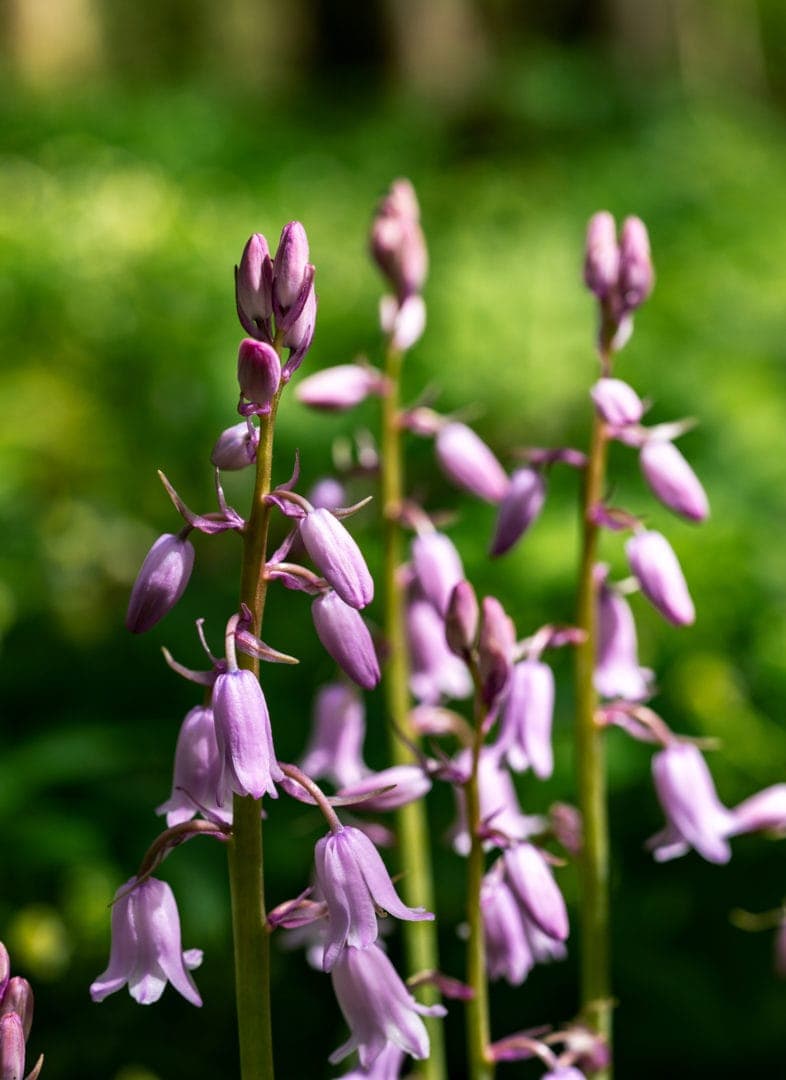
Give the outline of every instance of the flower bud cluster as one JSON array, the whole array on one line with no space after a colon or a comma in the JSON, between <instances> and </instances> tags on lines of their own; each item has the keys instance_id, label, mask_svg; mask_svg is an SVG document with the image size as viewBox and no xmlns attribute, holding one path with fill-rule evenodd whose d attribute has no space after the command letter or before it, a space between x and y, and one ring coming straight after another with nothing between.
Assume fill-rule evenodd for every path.
<instances>
[{"instance_id":1,"label":"flower bud cluster","mask_svg":"<svg viewBox=\"0 0 786 1080\"><path fill-rule=\"evenodd\" d=\"M32 1026L34 998L30 983L23 976L11 976L10 957L4 944L0 941L0 1076L14 1080L22 1080L25 1071L26 1045ZM42 1071L44 1057L42 1053L24 1080L36 1080Z\"/></svg>"}]
</instances>

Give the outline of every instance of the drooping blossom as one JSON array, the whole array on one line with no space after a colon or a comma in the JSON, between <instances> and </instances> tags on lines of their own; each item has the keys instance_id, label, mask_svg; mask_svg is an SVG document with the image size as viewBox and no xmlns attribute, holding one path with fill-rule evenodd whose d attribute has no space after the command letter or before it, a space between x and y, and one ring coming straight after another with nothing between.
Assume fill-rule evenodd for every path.
<instances>
[{"instance_id":1,"label":"drooping blossom","mask_svg":"<svg viewBox=\"0 0 786 1080\"><path fill-rule=\"evenodd\" d=\"M355 540L334 514L324 508L314 507L299 521L299 532L307 551L317 568L342 600L351 607L358 609L366 607L373 599L374 591L373 581L364 558Z\"/></svg>"},{"instance_id":2,"label":"drooping blossom","mask_svg":"<svg viewBox=\"0 0 786 1080\"><path fill-rule=\"evenodd\" d=\"M411 547L411 561L413 570L422 594L435 608L441 617L445 617L453 588L465 577L461 558L453 542L444 534L433 530L420 533L413 539Z\"/></svg>"},{"instance_id":3,"label":"drooping blossom","mask_svg":"<svg viewBox=\"0 0 786 1080\"><path fill-rule=\"evenodd\" d=\"M545 819L537 815L526 815L522 812L510 773L501 763L499 751L493 746L483 746L479 756L477 778L481 822L485 828L511 841L524 840L535 833L542 832L546 824ZM470 837L466 821L466 809L463 788L457 784L454 788L458 810L457 819L449 834L454 850L461 855L467 855L470 850ZM471 759L469 751L465 750L456 755L453 764L458 775L469 776Z\"/></svg>"},{"instance_id":4,"label":"drooping blossom","mask_svg":"<svg viewBox=\"0 0 786 1080\"><path fill-rule=\"evenodd\" d=\"M530 843L518 843L506 850L503 856L506 876L514 893L531 921L548 937L561 941L567 940L569 932L568 916L564 899L547 860L539 849Z\"/></svg>"},{"instance_id":5,"label":"drooping blossom","mask_svg":"<svg viewBox=\"0 0 786 1080\"><path fill-rule=\"evenodd\" d=\"M458 421L449 421L440 427L436 435L435 448L438 464L449 480L457 486L485 501L496 504L502 501L509 489L510 481L502 466L490 449L470 427Z\"/></svg>"},{"instance_id":6,"label":"drooping blossom","mask_svg":"<svg viewBox=\"0 0 786 1080\"><path fill-rule=\"evenodd\" d=\"M699 749L691 743L675 741L653 756L652 769L656 793L667 820L666 828L649 840L648 845L657 861L666 861L685 854L691 847L710 862L721 864L729 861L731 854L728 838L734 827L734 815L720 802L707 764Z\"/></svg>"},{"instance_id":7,"label":"drooping blossom","mask_svg":"<svg viewBox=\"0 0 786 1080\"><path fill-rule=\"evenodd\" d=\"M527 467L515 470L510 478L509 486L499 505L498 517L489 551L490 556L499 556L509 551L520 539L540 514L546 497L546 486L542 473L536 469Z\"/></svg>"},{"instance_id":8,"label":"drooping blossom","mask_svg":"<svg viewBox=\"0 0 786 1080\"><path fill-rule=\"evenodd\" d=\"M518 904L502 874L492 871L484 876L481 888L480 900L488 974L491 980L503 978L512 986L522 985L534 964L534 959L525 931Z\"/></svg>"},{"instance_id":9,"label":"drooping blossom","mask_svg":"<svg viewBox=\"0 0 786 1080\"><path fill-rule=\"evenodd\" d=\"M445 623L432 604L418 593L408 598L406 610L406 627L410 658L410 689L419 703L437 704L442 697L463 699L472 693L472 680L465 663L449 649L445 635Z\"/></svg>"},{"instance_id":10,"label":"drooping blossom","mask_svg":"<svg viewBox=\"0 0 786 1080\"><path fill-rule=\"evenodd\" d=\"M373 642L367 626L356 608L350 606L331 588L316 596L312 604L312 616L318 637L326 651L355 683L366 690L374 689L380 678L380 668Z\"/></svg>"},{"instance_id":11,"label":"drooping blossom","mask_svg":"<svg viewBox=\"0 0 786 1080\"><path fill-rule=\"evenodd\" d=\"M370 772L362 757L362 748L365 735L365 710L362 698L354 688L342 683L331 683L319 688L315 699L311 734L300 764L303 771L314 779L328 778L339 787L358 783Z\"/></svg>"},{"instance_id":12,"label":"drooping blossom","mask_svg":"<svg viewBox=\"0 0 786 1080\"><path fill-rule=\"evenodd\" d=\"M223 800L228 791L258 799L266 794L277 798L275 783L284 778L275 756L268 708L258 679L252 671L236 668L217 675L213 686L212 704L217 744L222 763L219 800Z\"/></svg>"},{"instance_id":13,"label":"drooping blossom","mask_svg":"<svg viewBox=\"0 0 786 1080\"><path fill-rule=\"evenodd\" d=\"M693 470L677 447L671 442L664 439L653 438L647 440L641 448L639 458L641 470L650 488L663 505L690 521L701 522L709 516L709 504L704 488Z\"/></svg>"},{"instance_id":14,"label":"drooping blossom","mask_svg":"<svg viewBox=\"0 0 786 1080\"><path fill-rule=\"evenodd\" d=\"M197 949L182 951L180 921L174 896L169 885L152 877L138 883L133 877L117 891L112 910L112 942L108 969L91 984L90 993L93 1001L98 1002L127 984L132 997L141 1004L152 1004L160 998L168 981L190 1003L198 1006L203 1003L189 971L199 966L202 960L202 951Z\"/></svg>"},{"instance_id":15,"label":"drooping blossom","mask_svg":"<svg viewBox=\"0 0 786 1080\"><path fill-rule=\"evenodd\" d=\"M626 600L618 591L606 584L605 575L598 590L597 609L598 639L594 678L595 688L602 698L621 698L627 701L642 701L649 696L654 672L639 665L636 626L630 606Z\"/></svg>"},{"instance_id":16,"label":"drooping blossom","mask_svg":"<svg viewBox=\"0 0 786 1080\"><path fill-rule=\"evenodd\" d=\"M323 962L325 971L331 970L342 951L348 946L364 949L378 938L377 910L381 909L397 918L413 921L432 920L435 916L421 908L409 908L400 899L381 858L373 844L360 829L345 825L338 831L332 832L318 841L315 850L316 876L319 890L328 906L329 924Z\"/></svg>"},{"instance_id":17,"label":"drooping blossom","mask_svg":"<svg viewBox=\"0 0 786 1080\"><path fill-rule=\"evenodd\" d=\"M681 567L671 546L661 532L643 530L634 534L626 543L626 552L629 564L638 581L644 594L667 620L678 626L691 625L695 620L695 609Z\"/></svg>"},{"instance_id":18,"label":"drooping blossom","mask_svg":"<svg viewBox=\"0 0 786 1080\"><path fill-rule=\"evenodd\" d=\"M165 534L157 539L146 556L132 589L125 621L126 627L133 633L143 633L155 626L178 602L186 588L193 568L195 553L192 543L182 534Z\"/></svg>"},{"instance_id":19,"label":"drooping blossom","mask_svg":"<svg viewBox=\"0 0 786 1080\"><path fill-rule=\"evenodd\" d=\"M212 710L208 707L200 706L190 710L182 723L176 744L171 798L156 808L156 814L166 814L167 825L171 827L191 819L199 812L226 823L232 820L231 793L227 792L221 796L222 761L218 747Z\"/></svg>"},{"instance_id":20,"label":"drooping blossom","mask_svg":"<svg viewBox=\"0 0 786 1080\"><path fill-rule=\"evenodd\" d=\"M442 1005L425 1006L418 1003L397 974L391 962L377 944L361 949L349 947L342 950L331 972L334 990L342 1013L350 1029L350 1038L329 1056L330 1064L336 1064L357 1049L362 1068L369 1069L390 1043L417 1060L425 1059L429 1053L429 1037L420 1016L444 1016L446 1011Z\"/></svg>"},{"instance_id":21,"label":"drooping blossom","mask_svg":"<svg viewBox=\"0 0 786 1080\"><path fill-rule=\"evenodd\" d=\"M548 665L538 660L525 660L514 665L508 691L501 708L500 731L497 747L503 752L510 767L519 772L531 767L538 779L547 779L553 773L553 753L551 739L555 692L553 671Z\"/></svg>"}]
</instances>

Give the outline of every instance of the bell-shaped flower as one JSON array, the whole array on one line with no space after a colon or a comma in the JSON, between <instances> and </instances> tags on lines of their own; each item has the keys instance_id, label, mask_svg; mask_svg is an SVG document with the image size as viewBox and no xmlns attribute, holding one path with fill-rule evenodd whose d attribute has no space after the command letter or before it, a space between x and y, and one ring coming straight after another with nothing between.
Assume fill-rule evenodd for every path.
<instances>
[{"instance_id":1,"label":"bell-shaped flower","mask_svg":"<svg viewBox=\"0 0 786 1080\"><path fill-rule=\"evenodd\" d=\"M453 589L465 576L461 558L454 544L445 534L435 531L427 531L418 535L413 539L411 547L411 562L420 590L442 617L445 617Z\"/></svg>"},{"instance_id":2,"label":"bell-shaped flower","mask_svg":"<svg viewBox=\"0 0 786 1080\"><path fill-rule=\"evenodd\" d=\"M499 556L510 550L519 540L534 522L541 512L546 497L546 486L542 473L536 469L528 467L514 471L511 477L508 490L500 502L497 521L489 552L490 556Z\"/></svg>"},{"instance_id":3,"label":"bell-shaped flower","mask_svg":"<svg viewBox=\"0 0 786 1080\"><path fill-rule=\"evenodd\" d=\"M449 648L445 635L445 623L432 604L420 595L416 595L408 600L406 611L406 627L410 658L410 688L418 702L432 705L438 703L442 697L464 699L472 693L472 681L468 668Z\"/></svg>"},{"instance_id":4,"label":"bell-shaped flower","mask_svg":"<svg viewBox=\"0 0 786 1080\"><path fill-rule=\"evenodd\" d=\"M502 874L492 871L484 876L481 888L480 902L483 925L487 967L490 979L495 980L503 978L512 986L521 985L526 979L535 962L525 931L518 904Z\"/></svg>"},{"instance_id":5,"label":"bell-shaped flower","mask_svg":"<svg viewBox=\"0 0 786 1080\"><path fill-rule=\"evenodd\" d=\"M325 971L331 970L340 954L347 946L363 949L375 942L378 936L377 909L401 919L418 921L432 920L435 916L421 908L409 908L400 899L381 858L373 844L360 829L347 826L320 839L315 848L316 876L319 890L328 906L329 924L323 962Z\"/></svg>"},{"instance_id":6,"label":"bell-shaped flower","mask_svg":"<svg viewBox=\"0 0 786 1080\"><path fill-rule=\"evenodd\" d=\"M665 618L676 625L691 625L695 620L695 609L680 565L672 548L664 536L659 532L642 530L630 538L625 546L629 564L638 581L644 594Z\"/></svg>"},{"instance_id":7,"label":"bell-shaped flower","mask_svg":"<svg viewBox=\"0 0 786 1080\"><path fill-rule=\"evenodd\" d=\"M365 607L373 600L374 584L364 558L356 542L337 518L328 509L316 507L307 512L299 524L300 535L308 553L319 571L343 601L357 610Z\"/></svg>"},{"instance_id":8,"label":"bell-shaped flower","mask_svg":"<svg viewBox=\"0 0 786 1080\"><path fill-rule=\"evenodd\" d=\"M197 1006L202 1004L199 993L189 971L199 966L202 960L202 950L182 950L179 914L170 885L154 878L149 878L137 884L133 877L118 890L112 909L112 942L109 966L90 986L92 1000L98 1002L127 984L132 997L141 1004L150 1004L158 1000L168 982L191 1003Z\"/></svg>"},{"instance_id":9,"label":"bell-shaped flower","mask_svg":"<svg viewBox=\"0 0 786 1080\"><path fill-rule=\"evenodd\" d=\"M312 604L312 615L317 634L326 651L355 683L364 689L370 690L376 686L380 678L379 664L369 630L356 608L350 606L331 588L316 596Z\"/></svg>"},{"instance_id":10,"label":"bell-shaped flower","mask_svg":"<svg viewBox=\"0 0 786 1080\"><path fill-rule=\"evenodd\" d=\"M598 640L596 662L594 673L594 685L599 695L606 698L621 698L627 701L641 701L649 697L653 674L651 670L641 667L638 662L638 647L635 623L630 606L621 594L604 582L600 584L597 604Z\"/></svg>"},{"instance_id":11,"label":"bell-shaped flower","mask_svg":"<svg viewBox=\"0 0 786 1080\"><path fill-rule=\"evenodd\" d=\"M564 899L550 867L541 851L531 843L520 843L506 850L504 860L506 875L516 896L526 913L539 929L549 937L561 941L567 940L569 932L568 916Z\"/></svg>"},{"instance_id":12,"label":"bell-shaped flower","mask_svg":"<svg viewBox=\"0 0 786 1080\"><path fill-rule=\"evenodd\" d=\"M647 842L657 861L666 861L685 854L691 847L710 862L721 864L729 861L731 853L727 838L734 830L735 816L720 802L707 764L699 749L691 743L673 742L652 757L652 767L655 790L667 820L666 828Z\"/></svg>"},{"instance_id":13,"label":"bell-shaped flower","mask_svg":"<svg viewBox=\"0 0 786 1080\"><path fill-rule=\"evenodd\" d=\"M257 677L252 671L236 668L217 675L213 686L212 705L218 749L222 762L222 772L217 799L222 803L228 791L258 799L266 793L275 798L278 794L274 784L284 778L275 756L268 708Z\"/></svg>"},{"instance_id":14,"label":"bell-shaped flower","mask_svg":"<svg viewBox=\"0 0 786 1080\"><path fill-rule=\"evenodd\" d=\"M401 1049L392 1043L388 1043L369 1068L365 1070L361 1065L341 1075L337 1080L399 1080L405 1055Z\"/></svg>"},{"instance_id":15,"label":"bell-shaped flower","mask_svg":"<svg viewBox=\"0 0 786 1080\"><path fill-rule=\"evenodd\" d=\"M297 387L296 396L300 402L312 408L334 411L341 411L355 407L370 396L380 394L386 384L379 370L364 364L343 364L330 367L317 372L304 379Z\"/></svg>"},{"instance_id":16,"label":"bell-shaped flower","mask_svg":"<svg viewBox=\"0 0 786 1080\"><path fill-rule=\"evenodd\" d=\"M369 1069L391 1043L416 1060L423 1060L429 1056L429 1037L420 1016L444 1016L446 1011L442 1005L425 1006L418 1003L402 981L389 959L378 945L373 944L366 948L347 947L341 952L331 971L334 990L342 1013L350 1029L350 1039L330 1055L331 1064L337 1064L354 1050L358 1051L361 1067Z\"/></svg>"},{"instance_id":17,"label":"bell-shaped flower","mask_svg":"<svg viewBox=\"0 0 786 1080\"><path fill-rule=\"evenodd\" d=\"M191 819L199 812L225 823L232 821L231 795L226 792L219 802L223 765L217 742L213 714L211 708L199 706L192 709L185 717L178 736L175 752L172 792L170 798L156 809L156 814L166 814L167 826L172 827Z\"/></svg>"},{"instance_id":18,"label":"bell-shaped flower","mask_svg":"<svg viewBox=\"0 0 786 1080\"><path fill-rule=\"evenodd\" d=\"M460 488L492 504L500 503L508 492L510 481L502 466L490 449L470 427L458 421L450 421L441 426L436 435L435 450L439 466L450 481Z\"/></svg>"},{"instance_id":19,"label":"bell-shaped flower","mask_svg":"<svg viewBox=\"0 0 786 1080\"><path fill-rule=\"evenodd\" d=\"M338 788L353 784L362 780L370 771L362 759L362 750L365 733L365 711L362 699L355 689L343 683L330 683L319 688L315 699L311 735L300 764L301 769L314 780L329 778Z\"/></svg>"},{"instance_id":20,"label":"bell-shaped flower","mask_svg":"<svg viewBox=\"0 0 786 1080\"><path fill-rule=\"evenodd\" d=\"M178 602L186 588L193 568L195 552L192 544L183 534L164 534L156 540L143 562L131 592L125 623L127 628L133 633L143 633L155 626Z\"/></svg>"},{"instance_id":21,"label":"bell-shaped flower","mask_svg":"<svg viewBox=\"0 0 786 1080\"><path fill-rule=\"evenodd\" d=\"M538 779L547 779L553 773L553 754L551 740L555 690L553 671L547 664L537 660L525 660L514 666L508 691L502 706L499 738L496 747L503 751L510 767L519 772L531 767Z\"/></svg>"},{"instance_id":22,"label":"bell-shaped flower","mask_svg":"<svg viewBox=\"0 0 786 1080\"><path fill-rule=\"evenodd\" d=\"M653 438L646 441L640 451L640 466L645 479L652 491L663 505L690 521L702 522L709 516L709 504L704 488L693 470L677 447L669 440Z\"/></svg>"}]
</instances>

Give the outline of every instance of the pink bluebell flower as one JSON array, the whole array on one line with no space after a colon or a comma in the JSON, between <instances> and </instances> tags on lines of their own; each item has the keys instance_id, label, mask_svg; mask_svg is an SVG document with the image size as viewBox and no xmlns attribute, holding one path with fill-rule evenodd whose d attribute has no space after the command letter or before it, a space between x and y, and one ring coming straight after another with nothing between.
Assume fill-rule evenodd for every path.
<instances>
[{"instance_id":1,"label":"pink bluebell flower","mask_svg":"<svg viewBox=\"0 0 786 1080\"><path fill-rule=\"evenodd\" d=\"M434 607L419 593L408 599L406 611L406 627L410 658L410 688L418 702L432 705L438 703L443 697L463 699L472 693L472 680L465 663L450 650L445 635L445 623Z\"/></svg>"},{"instance_id":2,"label":"pink bluebell flower","mask_svg":"<svg viewBox=\"0 0 786 1080\"><path fill-rule=\"evenodd\" d=\"M548 665L538 660L524 660L514 666L508 691L501 708L500 731L497 747L504 753L510 767L519 772L531 767L538 779L547 779L553 773L553 754L551 740L555 690L553 672Z\"/></svg>"},{"instance_id":3,"label":"pink bluebell flower","mask_svg":"<svg viewBox=\"0 0 786 1080\"><path fill-rule=\"evenodd\" d=\"M328 778L340 787L360 782L370 772L362 757L362 750L365 733L365 711L362 699L354 688L344 683L330 683L319 688L314 702L312 730L309 741L300 763L302 770L313 779Z\"/></svg>"},{"instance_id":4,"label":"pink bluebell flower","mask_svg":"<svg viewBox=\"0 0 786 1080\"><path fill-rule=\"evenodd\" d=\"M568 915L564 899L550 867L541 851L531 843L519 843L507 849L503 856L506 874L514 893L531 921L547 936L558 941L566 940L569 933Z\"/></svg>"},{"instance_id":5,"label":"pink bluebell flower","mask_svg":"<svg viewBox=\"0 0 786 1080\"><path fill-rule=\"evenodd\" d=\"M422 593L432 604L441 616L445 617L453 588L465 577L461 558L455 546L448 536L432 529L421 533L413 539L411 547L411 561L416 579Z\"/></svg>"},{"instance_id":6,"label":"pink bluebell flower","mask_svg":"<svg viewBox=\"0 0 786 1080\"><path fill-rule=\"evenodd\" d=\"M355 363L332 366L310 375L299 384L296 391L296 398L308 407L330 411L341 411L355 407L370 396L382 393L385 386L385 379L378 370L366 364Z\"/></svg>"},{"instance_id":7,"label":"pink bluebell flower","mask_svg":"<svg viewBox=\"0 0 786 1080\"><path fill-rule=\"evenodd\" d=\"M734 816L719 800L708 766L699 749L691 743L674 741L652 757L652 769L656 793L667 820L667 827L647 842L657 861L666 861L685 854L691 847L710 862L721 864L729 861L731 854L728 839L734 828Z\"/></svg>"},{"instance_id":8,"label":"pink bluebell flower","mask_svg":"<svg viewBox=\"0 0 786 1080\"><path fill-rule=\"evenodd\" d=\"M328 509L317 507L309 510L301 519L299 525L300 535L310 557L318 569L342 600L351 607L358 609L366 607L373 599L374 584L364 558L356 542L337 518Z\"/></svg>"},{"instance_id":9,"label":"pink bluebell flower","mask_svg":"<svg viewBox=\"0 0 786 1080\"><path fill-rule=\"evenodd\" d=\"M139 882L133 877L117 891L112 910L112 944L108 969L91 984L90 993L93 1001L98 1002L127 984L132 997L141 1004L151 1004L158 1000L168 982L193 1005L202 1006L201 998L189 971L199 966L202 960L201 949L182 951L179 915L173 893L168 884L154 878Z\"/></svg>"},{"instance_id":10,"label":"pink bluebell flower","mask_svg":"<svg viewBox=\"0 0 786 1080\"><path fill-rule=\"evenodd\" d=\"M175 750L174 771L171 797L156 809L156 814L166 814L167 826L171 827L191 819L199 812L225 823L232 822L231 792L221 794L222 760L219 752L212 709L200 706L190 710L182 723Z\"/></svg>"},{"instance_id":11,"label":"pink bluebell flower","mask_svg":"<svg viewBox=\"0 0 786 1080\"><path fill-rule=\"evenodd\" d=\"M218 749L222 762L222 773L218 798L222 802L228 791L258 799L267 794L274 798L278 795L274 784L284 778L275 756L269 714L265 698L256 675L249 670L235 668L216 675L212 693L212 705Z\"/></svg>"},{"instance_id":12,"label":"pink bluebell flower","mask_svg":"<svg viewBox=\"0 0 786 1080\"><path fill-rule=\"evenodd\" d=\"M601 697L618 698L633 702L645 700L649 695L653 677L652 671L639 665L636 626L630 606L624 597L604 580L599 587L597 605L598 639L596 662L594 672L594 685Z\"/></svg>"},{"instance_id":13,"label":"pink bluebell flower","mask_svg":"<svg viewBox=\"0 0 786 1080\"><path fill-rule=\"evenodd\" d=\"M618 378L604 377L598 380L592 388L590 393L598 415L613 428L619 428L638 423L642 418L644 411L644 404L632 387Z\"/></svg>"},{"instance_id":14,"label":"pink bluebell flower","mask_svg":"<svg viewBox=\"0 0 786 1080\"><path fill-rule=\"evenodd\" d=\"M449 421L442 425L436 434L435 448L438 464L449 480L460 488L492 504L500 503L509 490L510 480L492 451L470 427L458 421Z\"/></svg>"}]
</instances>

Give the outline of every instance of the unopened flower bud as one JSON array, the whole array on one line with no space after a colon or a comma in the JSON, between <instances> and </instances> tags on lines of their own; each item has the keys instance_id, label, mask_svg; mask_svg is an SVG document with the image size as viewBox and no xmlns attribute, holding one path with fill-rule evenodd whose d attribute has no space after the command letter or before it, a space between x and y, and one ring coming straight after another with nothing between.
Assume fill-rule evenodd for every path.
<instances>
[{"instance_id":1,"label":"unopened flower bud","mask_svg":"<svg viewBox=\"0 0 786 1080\"><path fill-rule=\"evenodd\" d=\"M600 300L606 299L617 284L620 261L620 253L616 233L616 224L613 216L607 211L600 211L593 215L589 222L587 230L586 250L584 270L584 279L587 286Z\"/></svg>"},{"instance_id":2,"label":"unopened flower bud","mask_svg":"<svg viewBox=\"0 0 786 1080\"><path fill-rule=\"evenodd\" d=\"M638 581L644 594L666 619L676 625L691 625L695 620L695 609L681 567L671 546L661 533L654 531L640 531L629 539L626 545L626 552L629 564Z\"/></svg>"},{"instance_id":3,"label":"unopened flower bud","mask_svg":"<svg viewBox=\"0 0 786 1080\"><path fill-rule=\"evenodd\" d=\"M189 540L180 535L165 534L158 538L146 556L132 589L125 621L126 627L133 633L142 633L151 629L176 605L186 588L193 568L195 553L193 546Z\"/></svg>"},{"instance_id":4,"label":"unopened flower bud","mask_svg":"<svg viewBox=\"0 0 786 1080\"><path fill-rule=\"evenodd\" d=\"M546 493L546 486L541 471L527 467L515 471L511 476L509 487L500 504L495 531L489 551L490 556L499 556L510 550L519 540L539 515L544 504Z\"/></svg>"},{"instance_id":5,"label":"unopened flower bud","mask_svg":"<svg viewBox=\"0 0 786 1080\"><path fill-rule=\"evenodd\" d=\"M479 606L475 592L469 581L464 580L457 583L450 596L446 615L445 636L450 649L459 656L466 657L474 646L478 634Z\"/></svg>"},{"instance_id":6,"label":"unopened flower bud","mask_svg":"<svg viewBox=\"0 0 786 1080\"><path fill-rule=\"evenodd\" d=\"M300 361L310 346L314 333L317 308L317 299L313 284L301 312L292 324L286 330L283 337L283 345L291 350L293 354L300 358L296 362L288 361L285 367L286 376L290 376L299 365Z\"/></svg>"},{"instance_id":7,"label":"unopened flower bud","mask_svg":"<svg viewBox=\"0 0 786 1080\"><path fill-rule=\"evenodd\" d=\"M640 467L649 486L662 504L690 521L701 522L709 516L709 504L704 488L695 473L682 454L672 442L660 439L649 439L642 447L640 453Z\"/></svg>"},{"instance_id":8,"label":"unopened flower bud","mask_svg":"<svg viewBox=\"0 0 786 1080\"><path fill-rule=\"evenodd\" d=\"M598 380L591 390L591 396L598 414L606 423L614 427L622 427L637 423L641 420L644 410L644 405L632 387L621 379L605 377Z\"/></svg>"},{"instance_id":9,"label":"unopened flower bud","mask_svg":"<svg viewBox=\"0 0 786 1080\"><path fill-rule=\"evenodd\" d=\"M34 997L31 985L23 976L15 976L10 978L0 1003L0 1016L15 1013L21 1020L25 1041L29 1037L32 1025L34 1006Z\"/></svg>"},{"instance_id":10,"label":"unopened flower bud","mask_svg":"<svg viewBox=\"0 0 786 1080\"><path fill-rule=\"evenodd\" d=\"M277 351L269 343L246 338L240 344L238 355L238 367L237 372L241 393L248 401L263 407L268 405L278 389L281 377L281 363Z\"/></svg>"},{"instance_id":11,"label":"unopened flower bud","mask_svg":"<svg viewBox=\"0 0 786 1080\"><path fill-rule=\"evenodd\" d=\"M296 391L296 396L298 400L309 407L334 411L339 411L355 407L371 395L379 394L384 386L384 381L379 370L360 364L343 364L327 368L308 377L299 384Z\"/></svg>"},{"instance_id":12,"label":"unopened flower bud","mask_svg":"<svg viewBox=\"0 0 786 1080\"><path fill-rule=\"evenodd\" d=\"M12 1012L0 1017L0 1077L4 1080L22 1080L25 1066L25 1039L21 1021L17 1013Z\"/></svg>"},{"instance_id":13,"label":"unopened flower bud","mask_svg":"<svg viewBox=\"0 0 786 1080\"><path fill-rule=\"evenodd\" d=\"M491 450L471 428L457 420L443 424L436 435L435 446L437 460L443 472L457 486L492 504L500 503L507 493L510 485L509 478Z\"/></svg>"},{"instance_id":14,"label":"unopened flower bud","mask_svg":"<svg viewBox=\"0 0 786 1080\"><path fill-rule=\"evenodd\" d=\"M668 823L667 828L648 842L657 861L665 861L683 854L691 847L710 862L721 864L729 861L731 853L727 838L733 830L734 817L719 800L709 769L701 752L694 744L674 742L652 757L652 770L655 789Z\"/></svg>"},{"instance_id":15,"label":"unopened flower bud","mask_svg":"<svg viewBox=\"0 0 786 1080\"><path fill-rule=\"evenodd\" d=\"M357 544L341 522L327 509L315 508L306 514L299 526L300 534L307 551L317 568L344 602L357 609L365 608L373 600L374 590L373 581L364 558Z\"/></svg>"},{"instance_id":16,"label":"unopened flower bud","mask_svg":"<svg viewBox=\"0 0 786 1080\"><path fill-rule=\"evenodd\" d=\"M454 586L464 578L464 570L460 556L454 544L445 534L435 531L422 533L414 538L411 548L412 564L418 584L425 597L432 603L441 616L445 616Z\"/></svg>"},{"instance_id":17,"label":"unopened flower bud","mask_svg":"<svg viewBox=\"0 0 786 1080\"><path fill-rule=\"evenodd\" d=\"M635 310L645 302L651 293L654 285L654 273L651 260L649 239L646 227L640 218L631 216L624 221L620 239L619 289L623 309L628 312Z\"/></svg>"},{"instance_id":18,"label":"unopened flower bud","mask_svg":"<svg viewBox=\"0 0 786 1080\"><path fill-rule=\"evenodd\" d=\"M508 684L513 668L512 660L515 643L515 627L499 601L493 597L484 597L481 607L482 612L478 642L478 667L485 701L489 705L501 694Z\"/></svg>"},{"instance_id":19,"label":"unopened flower bud","mask_svg":"<svg viewBox=\"0 0 786 1080\"><path fill-rule=\"evenodd\" d=\"M380 669L369 630L356 608L347 604L331 589L317 596L312 605L312 615L317 634L327 652L353 681L368 691L376 686L380 678Z\"/></svg>"},{"instance_id":20,"label":"unopened flower bud","mask_svg":"<svg viewBox=\"0 0 786 1080\"><path fill-rule=\"evenodd\" d=\"M10 959L7 949L4 944L0 941L0 1002L2 1002L4 993L9 981L10 975Z\"/></svg>"},{"instance_id":21,"label":"unopened flower bud","mask_svg":"<svg viewBox=\"0 0 786 1080\"><path fill-rule=\"evenodd\" d=\"M423 797L432 788L432 782L427 772L417 764L403 764L390 767L382 771L365 776L363 779L341 788L338 794L342 798L353 798L385 788L390 789L363 800L355 809L360 811L381 812L395 810Z\"/></svg>"},{"instance_id":22,"label":"unopened flower bud","mask_svg":"<svg viewBox=\"0 0 786 1080\"><path fill-rule=\"evenodd\" d=\"M223 471L240 470L255 462L259 436L258 428L253 427L249 428L247 421L243 421L224 430L214 445L210 459L212 464Z\"/></svg>"},{"instance_id":23,"label":"unopened flower bud","mask_svg":"<svg viewBox=\"0 0 786 1080\"><path fill-rule=\"evenodd\" d=\"M289 223L283 228L274 260L273 285L273 296L280 309L284 312L293 305L300 292L309 258L309 246L305 230L301 223L294 221Z\"/></svg>"},{"instance_id":24,"label":"unopened flower bud","mask_svg":"<svg viewBox=\"0 0 786 1080\"><path fill-rule=\"evenodd\" d=\"M420 291L425 280L428 263L426 246L419 220L419 207L413 186L408 180L398 179L392 184L389 194L382 202L373 222L371 232L371 253L380 269L394 287L400 302Z\"/></svg>"},{"instance_id":25,"label":"unopened flower bud","mask_svg":"<svg viewBox=\"0 0 786 1080\"><path fill-rule=\"evenodd\" d=\"M236 295L238 314L245 331L256 334L272 313L272 300L271 291L272 267L267 242L262 234L253 234L247 242L239 265L236 272Z\"/></svg>"}]
</instances>

